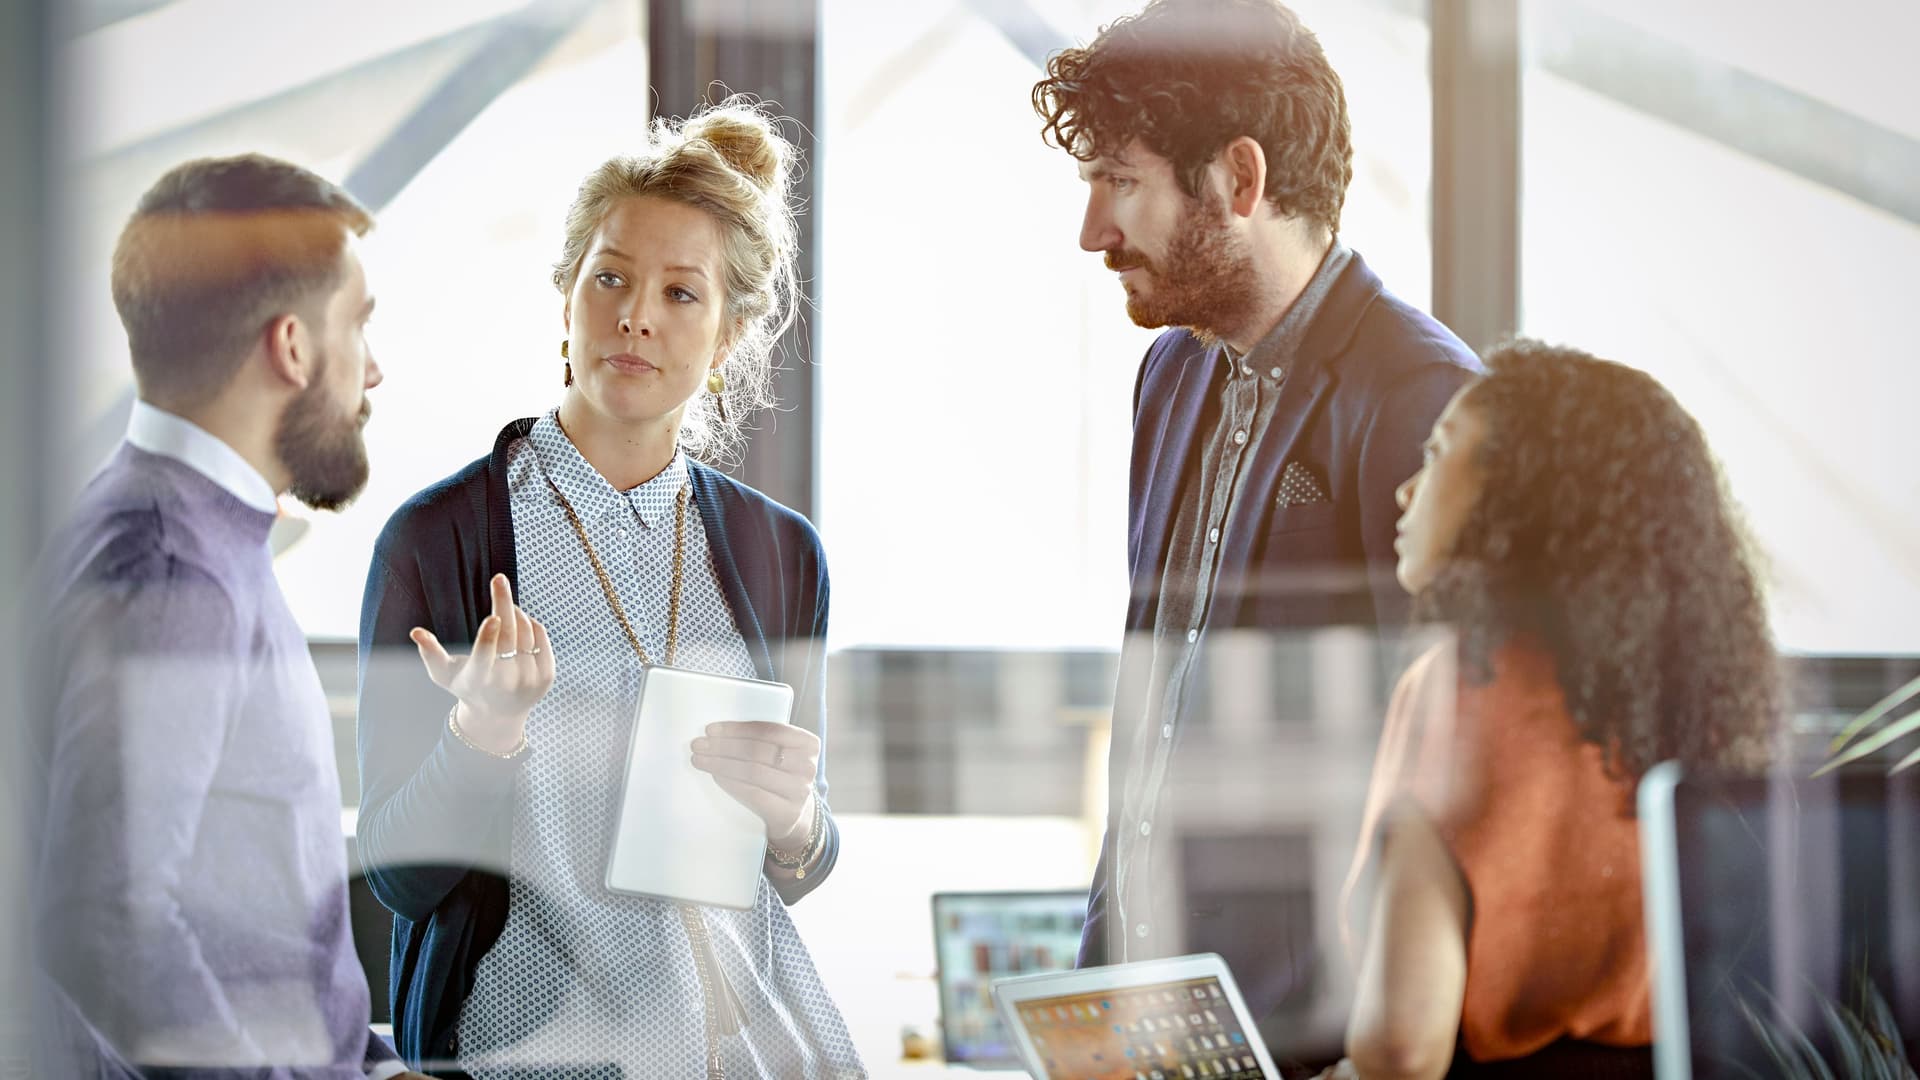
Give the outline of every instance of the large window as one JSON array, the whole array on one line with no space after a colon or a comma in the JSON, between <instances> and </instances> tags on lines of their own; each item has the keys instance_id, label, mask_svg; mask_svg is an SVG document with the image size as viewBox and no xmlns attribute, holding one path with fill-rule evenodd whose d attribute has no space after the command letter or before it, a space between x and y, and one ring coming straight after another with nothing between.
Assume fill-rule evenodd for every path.
<instances>
[{"instance_id":1,"label":"large window","mask_svg":"<svg viewBox=\"0 0 1920 1080\"><path fill-rule=\"evenodd\" d=\"M635 5L623 2L546 4L523 10L518 0L446 4L233 5L181 0L132 12L88 7L98 18L76 26L61 68L74 89L72 223L75 237L55 333L78 422L61 483L70 491L106 457L123 432L132 393L126 346L106 285L113 242L140 194L167 169L190 158L253 151L284 157L346 184L377 213L363 257L379 308L368 336L386 381L371 393L375 417L365 432L374 470L365 494L342 514L318 514L284 500L296 538L275 564L293 612L314 639L353 639L372 543L391 512L409 495L487 452L504 422L551 408L561 391L562 300L548 281L566 210L581 177L601 159L634 146L651 115L646 50Z\"/></svg>"},{"instance_id":2,"label":"large window","mask_svg":"<svg viewBox=\"0 0 1920 1080\"><path fill-rule=\"evenodd\" d=\"M1101 25L1140 6L1130 0L1054 0L1037 4L895 4L869 0L825 0L823 15L822 212L819 375L820 521L834 564L836 645L1116 648L1125 603L1125 492L1134 375L1153 334L1127 322L1121 290L1097 257L1076 247L1085 193L1070 157L1042 143L1029 99L1046 51L1092 38ZM1428 302L1429 101L1425 22L1392 4L1298 3L1346 82L1358 151L1343 231L1397 292L1417 306Z\"/></svg>"},{"instance_id":3,"label":"large window","mask_svg":"<svg viewBox=\"0 0 1920 1080\"><path fill-rule=\"evenodd\" d=\"M1876 654L1920 651L1920 480L1910 412L1920 397L1920 369L1906 328L1914 283L1920 280L1920 199L1896 162L1920 162L1920 71L1895 57L1920 27L1920 11L1864 0L1822 8L1818 28L1806 25L1806 11L1784 5L1609 4L1606 10L1544 0L1527 9L1530 50L1524 77L1523 330L1645 368L1664 382L1705 426L1766 559L1780 641L1792 650ZM1847 48L1808 48L1809 33L1845 34Z\"/></svg>"}]
</instances>

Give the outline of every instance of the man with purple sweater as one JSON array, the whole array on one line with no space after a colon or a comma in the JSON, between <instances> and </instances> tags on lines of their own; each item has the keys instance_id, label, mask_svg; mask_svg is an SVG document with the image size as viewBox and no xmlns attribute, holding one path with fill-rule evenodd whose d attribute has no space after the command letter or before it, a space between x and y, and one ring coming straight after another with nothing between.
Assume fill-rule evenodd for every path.
<instances>
[{"instance_id":1,"label":"man with purple sweater","mask_svg":"<svg viewBox=\"0 0 1920 1080\"><path fill-rule=\"evenodd\" d=\"M139 394L125 442L88 486L48 550L43 721L36 727L35 936L41 969L66 1012L42 1029L89 1033L50 1050L42 1075L101 1075L112 1057L150 1075L385 1079L404 1072L392 1050L369 1031L369 990L351 941L337 774L328 708L304 638L275 581L267 539L282 491L318 508L339 508L361 491L369 469L360 430L370 414L365 391L382 380L363 336L373 305L356 248L371 215L337 186L286 162L251 155L191 162L172 170L147 192L121 235L112 266L113 297L127 331Z\"/></svg>"}]
</instances>

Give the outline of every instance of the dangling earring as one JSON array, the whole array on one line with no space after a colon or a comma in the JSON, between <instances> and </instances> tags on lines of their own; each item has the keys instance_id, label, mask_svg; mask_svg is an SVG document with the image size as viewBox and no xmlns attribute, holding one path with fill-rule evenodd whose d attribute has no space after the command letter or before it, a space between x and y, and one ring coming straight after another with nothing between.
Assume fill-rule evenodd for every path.
<instances>
[{"instance_id":1,"label":"dangling earring","mask_svg":"<svg viewBox=\"0 0 1920 1080\"><path fill-rule=\"evenodd\" d=\"M707 381L707 390L714 395L716 408L720 419L723 423L727 422L727 414L724 399L725 379L721 370L716 368L710 371Z\"/></svg>"},{"instance_id":2,"label":"dangling earring","mask_svg":"<svg viewBox=\"0 0 1920 1080\"><path fill-rule=\"evenodd\" d=\"M573 383L573 378L569 361L563 365L563 387L570 387ZM565 361L569 356L569 342L563 339L560 346L560 353Z\"/></svg>"}]
</instances>

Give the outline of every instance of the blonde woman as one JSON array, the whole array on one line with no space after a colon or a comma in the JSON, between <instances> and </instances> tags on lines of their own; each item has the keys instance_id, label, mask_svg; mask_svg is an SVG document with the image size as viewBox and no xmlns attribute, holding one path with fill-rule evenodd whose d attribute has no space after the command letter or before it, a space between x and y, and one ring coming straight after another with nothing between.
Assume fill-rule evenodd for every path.
<instances>
[{"instance_id":1,"label":"blonde woman","mask_svg":"<svg viewBox=\"0 0 1920 1080\"><path fill-rule=\"evenodd\" d=\"M817 534L803 518L705 464L735 451L741 419L768 402L772 344L794 317L795 248L789 184L792 150L764 113L732 101L680 123L657 122L642 153L607 161L581 184L553 281L565 299L559 407L505 427L490 454L414 497L392 517L377 545L363 606L359 752L363 790L358 842L373 892L395 913L390 994L397 1042L410 1063L452 1076L864 1076L861 1064L786 910L828 877L838 851L822 756L827 573ZM717 721L689 749L693 762L765 821L769 844L756 904L740 912L609 893L601 881L641 667L649 663L786 682L797 690L792 726Z\"/></svg>"}]
</instances>

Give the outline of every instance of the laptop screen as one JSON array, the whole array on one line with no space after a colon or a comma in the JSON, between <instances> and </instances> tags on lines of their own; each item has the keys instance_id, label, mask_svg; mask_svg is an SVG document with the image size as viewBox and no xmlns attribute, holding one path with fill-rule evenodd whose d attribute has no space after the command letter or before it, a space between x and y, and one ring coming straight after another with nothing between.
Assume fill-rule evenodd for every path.
<instances>
[{"instance_id":1,"label":"laptop screen","mask_svg":"<svg viewBox=\"0 0 1920 1080\"><path fill-rule=\"evenodd\" d=\"M1068 970L1074 966L1086 913L1087 895L1084 891L1049 892L942 893L933 898L935 948L938 962L942 1033L946 1059L951 1062L1013 1067L1018 1063L1017 1049L995 1010L990 994L992 980L1006 976Z\"/></svg>"},{"instance_id":2,"label":"laptop screen","mask_svg":"<svg viewBox=\"0 0 1920 1080\"><path fill-rule=\"evenodd\" d=\"M1184 1080L1188 1078L1225 1078L1229 1080L1262 1080L1267 1077L1216 977L1215 976L1021 1001L1016 1011L1046 1069L1046 1080Z\"/></svg>"}]
</instances>

